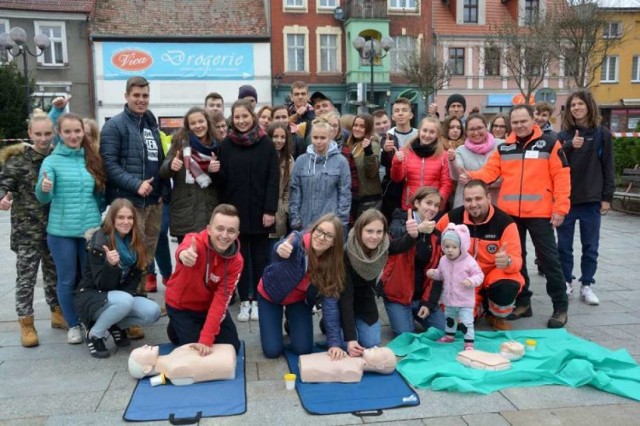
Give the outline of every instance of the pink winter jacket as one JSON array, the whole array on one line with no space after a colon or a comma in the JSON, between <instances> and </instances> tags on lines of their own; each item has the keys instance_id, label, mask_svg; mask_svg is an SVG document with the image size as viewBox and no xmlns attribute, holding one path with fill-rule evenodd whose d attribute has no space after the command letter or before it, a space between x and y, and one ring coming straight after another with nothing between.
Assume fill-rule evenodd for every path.
<instances>
[{"instance_id":1,"label":"pink winter jacket","mask_svg":"<svg viewBox=\"0 0 640 426\"><path fill-rule=\"evenodd\" d=\"M402 210L406 210L413 207L411 200L417 189L423 186L433 187L438 190L443 200L440 207L444 208L446 200L450 197L453 188L453 184L449 174L449 165L446 151L440 154L436 154L429 157L423 158L417 155L411 148L410 143L402 149L406 155L403 161L398 160L396 156L393 157L390 175L394 182L404 182L402 197Z\"/></svg>"},{"instance_id":2,"label":"pink winter jacket","mask_svg":"<svg viewBox=\"0 0 640 426\"><path fill-rule=\"evenodd\" d=\"M443 281L443 289L441 297L441 301L445 306L474 308L476 302L475 295L475 288L480 286L484 279L484 274L474 258L468 252L470 244L470 235L467 226L463 224L459 225L449 223L441 235L444 235L448 231L453 231L460 237L461 245L461 255L452 261L443 255L435 272L434 280L438 280ZM462 283L465 279L469 279L474 284L472 288L465 287Z\"/></svg>"}]
</instances>

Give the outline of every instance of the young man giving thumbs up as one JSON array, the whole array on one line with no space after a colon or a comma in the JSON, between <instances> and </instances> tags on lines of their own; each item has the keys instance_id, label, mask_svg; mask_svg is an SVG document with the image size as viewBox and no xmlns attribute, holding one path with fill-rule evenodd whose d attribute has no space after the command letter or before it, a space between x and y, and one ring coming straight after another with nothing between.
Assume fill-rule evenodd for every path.
<instances>
[{"instance_id":1,"label":"young man giving thumbs up","mask_svg":"<svg viewBox=\"0 0 640 426\"><path fill-rule=\"evenodd\" d=\"M176 252L177 265L175 271L167 283L166 304L169 321L167 331L170 341L178 346L191 343L193 348L197 350L203 355L210 353L214 343L230 343L238 352L240 345L236 328L227 310L230 299L234 293L244 264L238 241L240 221L237 209L230 204L220 204L213 211L210 222L203 231L186 235Z\"/></svg>"},{"instance_id":2,"label":"young man giving thumbs up","mask_svg":"<svg viewBox=\"0 0 640 426\"><path fill-rule=\"evenodd\" d=\"M463 192L463 206L453 209L439 220L435 228L444 233L448 223L465 224L469 228L471 241L469 252L476 260L484 274L484 281L477 289L474 317L478 318L484 315L488 323L496 330L506 330L512 328L505 319L513 311L516 297L525 283L520 271L522 263L519 233L516 225L510 216L491 204L491 198L487 185L479 180L472 180L465 185Z\"/></svg>"}]
</instances>

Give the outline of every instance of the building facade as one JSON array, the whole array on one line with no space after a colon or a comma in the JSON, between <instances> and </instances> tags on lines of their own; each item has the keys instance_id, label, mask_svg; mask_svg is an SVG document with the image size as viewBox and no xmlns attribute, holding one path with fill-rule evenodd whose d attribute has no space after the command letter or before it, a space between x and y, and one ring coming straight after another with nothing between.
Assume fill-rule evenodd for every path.
<instances>
[{"instance_id":1,"label":"building facade","mask_svg":"<svg viewBox=\"0 0 640 426\"><path fill-rule=\"evenodd\" d=\"M600 107L604 123L610 127L613 132L625 132L637 130L640 122L640 7L629 8L605 8L604 11L608 18L608 23L603 32L603 37L615 37L621 39L621 43L610 52L601 66L599 74L592 89L594 95Z\"/></svg>"},{"instance_id":2,"label":"building facade","mask_svg":"<svg viewBox=\"0 0 640 426\"><path fill-rule=\"evenodd\" d=\"M25 0L20 2L0 0L0 34L8 31L14 27L23 28L27 34L27 45L32 52L36 52L33 40L36 34L46 34L51 42L50 47L37 57L27 56L27 67L30 77L35 83L35 89L32 94L32 106L48 110L52 99L58 96L69 94L73 96L66 108L83 116L93 116L92 101L93 97L91 78L91 60L88 41L90 16L92 11L93 1L76 0L63 2L55 0ZM13 58L5 52L1 52L0 61L17 60L19 69L23 72L23 58Z\"/></svg>"},{"instance_id":3,"label":"building facade","mask_svg":"<svg viewBox=\"0 0 640 426\"><path fill-rule=\"evenodd\" d=\"M329 96L342 113L356 113L360 107L369 104L369 109L384 108L389 110L394 99L401 95L410 97L415 104L416 116L424 114L424 103L416 91L403 79L400 65L403 55L416 50L428 32L429 2L413 0L273 0L270 9L271 25L273 96L275 103L286 103L290 92L291 83L299 79L309 84L309 92L320 91ZM386 55L382 53L375 57L373 65L374 93L371 98L371 65L367 59L362 59L352 44L357 37L381 41L385 37L393 38L393 45Z\"/></svg>"}]
</instances>

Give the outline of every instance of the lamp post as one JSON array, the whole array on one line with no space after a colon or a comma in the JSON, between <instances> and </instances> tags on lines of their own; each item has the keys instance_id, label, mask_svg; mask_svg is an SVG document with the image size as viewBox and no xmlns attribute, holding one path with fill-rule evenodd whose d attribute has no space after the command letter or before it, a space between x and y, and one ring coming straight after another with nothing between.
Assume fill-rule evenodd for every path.
<instances>
[{"instance_id":1,"label":"lamp post","mask_svg":"<svg viewBox=\"0 0 640 426\"><path fill-rule=\"evenodd\" d=\"M391 49L394 43L391 37L386 36L379 40L371 38L367 40L360 36L353 40L352 45L358 51L360 58L364 59L369 61L371 78L370 89L370 95L369 104L374 106L375 98L374 75L374 66L375 58L377 57L381 59L387 56L388 51Z\"/></svg>"},{"instance_id":2,"label":"lamp post","mask_svg":"<svg viewBox=\"0 0 640 426\"><path fill-rule=\"evenodd\" d=\"M39 34L34 37L34 42L37 50L33 51L27 46L27 35L25 29L18 27L11 28L11 30L0 35L0 47L7 50L13 57L23 56L23 64L25 91L25 100L27 116L31 115L31 97L27 55L34 57L41 56L50 45L50 40L45 34Z\"/></svg>"}]
</instances>

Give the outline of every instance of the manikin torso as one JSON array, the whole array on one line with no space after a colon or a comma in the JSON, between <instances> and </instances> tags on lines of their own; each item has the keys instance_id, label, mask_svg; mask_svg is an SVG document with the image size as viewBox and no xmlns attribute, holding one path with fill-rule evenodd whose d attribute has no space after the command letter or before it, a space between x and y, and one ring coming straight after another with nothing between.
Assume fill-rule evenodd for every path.
<instances>
[{"instance_id":1,"label":"manikin torso","mask_svg":"<svg viewBox=\"0 0 640 426\"><path fill-rule=\"evenodd\" d=\"M352 357L348 356L340 360L331 360L327 352L317 353L299 356L299 362L300 380L303 382L329 382L356 383L361 381L364 372L367 371L383 374L389 374L394 371L397 363L396 358L392 351L388 348L373 347L365 350L362 357Z\"/></svg>"}]
</instances>

